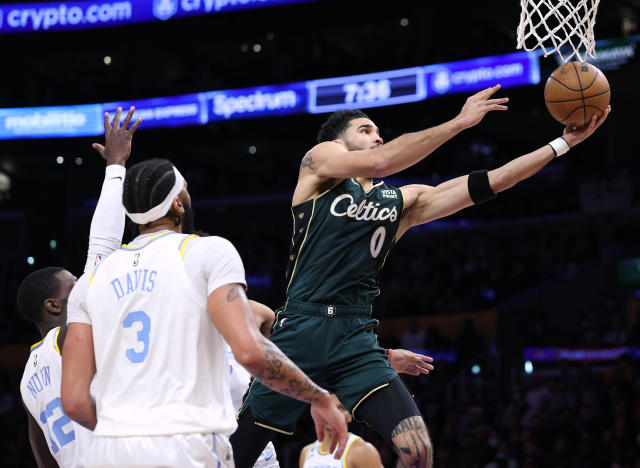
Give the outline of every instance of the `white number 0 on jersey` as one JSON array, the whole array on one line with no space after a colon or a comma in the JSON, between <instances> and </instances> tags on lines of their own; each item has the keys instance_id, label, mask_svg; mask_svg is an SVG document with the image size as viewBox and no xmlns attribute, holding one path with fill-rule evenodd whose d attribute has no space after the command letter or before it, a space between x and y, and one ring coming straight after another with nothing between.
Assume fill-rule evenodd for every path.
<instances>
[{"instance_id":1,"label":"white number 0 on jersey","mask_svg":"<svg viewBox=\"0 0 640 468\"><path fill-rule=\"evenodd\" d=\"M383 246L386 235L386 230L384 226L379 226L374 232L371 239L370 244L370 252L373 258L377 258Z\"/></svg>"}]
</instances>

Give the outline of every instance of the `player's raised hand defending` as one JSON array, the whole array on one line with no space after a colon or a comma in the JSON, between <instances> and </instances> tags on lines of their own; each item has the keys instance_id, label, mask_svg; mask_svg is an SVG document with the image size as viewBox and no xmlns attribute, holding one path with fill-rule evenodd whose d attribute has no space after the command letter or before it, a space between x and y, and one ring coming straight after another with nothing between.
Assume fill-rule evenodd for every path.
<instances>
[{"instance_id":1,"label":"player's raised hand defending","mask_svg":"<svg viewBox=\"0 0 640 468\"><path fill-rule=\"evenodd\" d=\"M107 162L107 165L114 164L124 165L130 156L133 135L142 121L142 118L137 119L134 124L129 127L134 114L135 108L131 106L121 126L120 121L122 108L118 107L113 120L113 124L110 123L110 116L108 112L105 112L104 122L105 134L105 146L98 143L93 143L92 147L98 151Z\"/></svg>"},{"instance_id":2,"label":"player's raised hand defending","mask_svg":"<svg viewBox=\"0 0 640 468\"><path fill-rule=\"evenodd\" d=\"M572 147L580 143L593 134L604 122L607 118L611 110L611 106L607 106L604 112L599 119L596 120L596 115L593 116L588 126L576 129L566 127L563 133L563 137L570 147Z\"/></svg>"},{"instance_id":3,"label":"player's raised hand defending","mask_svg":"<svg viewBox=\"0 0 640 468\"><path fill-rule=\"evenodd\" d=\"M345 414L346 411L336 396L332 394L327 394L327 398L322 398L311 403L311 415L314 421L317 437L321 443L324 439L324 430L325 424L332 428L332 440L330 450L333 453L335 449L334 459L340 459L344 452L348 438L348 433Z\"/></svg>"},{"instance_id":4,"label":"player's raised hand defending","mask_svg":"<svg viewBox=\"0 0 640 468\"><path fill-rule=\"evenodd\" d=\"M415 376L422 374L429 374L430 371L434 370L434 366L429 363L433 363L433 358L402 349L389 350L390 354L390 357L389 361L394 370L398 373L403 373Z\"/></svg>"},{"instance_id":5,"label":"player's raised hand defending","mask_svg":"<svg viewBox=\"0 0 640 468\"><path fill-rule=\"evenodd\" d=\"M506 110L509 108L503 104L508 103L509 97L502 98L490 99L492 95L500 89L501 85L499 84L483 90L469 97L466 101L459 115L454 120L458 121L463 128L469 128L479 123L488 112L495 110Z\"/></svg>"}]
</instances>

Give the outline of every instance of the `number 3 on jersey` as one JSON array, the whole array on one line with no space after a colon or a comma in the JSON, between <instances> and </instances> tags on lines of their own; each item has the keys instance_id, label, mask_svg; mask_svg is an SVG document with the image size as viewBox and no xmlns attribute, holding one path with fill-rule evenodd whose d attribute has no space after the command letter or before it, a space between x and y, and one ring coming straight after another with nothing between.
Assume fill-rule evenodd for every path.
<instances>
[{"instance_id":1,"label":"number 3 on jersey","mask_svg":"<svg viewBox=\"0 0 640 468\"><path fill-rule=\"evenodd\" d=\"M142 324L141 328L137 333L137 340L143 343L143 347L142 351L137 351L133 348L126 349L126 357L133 363L140 363L144 361L148 353L149 346L150 318L144 311L134 311L127 314L123 322L123 327L128 328L132 327L134 323L138 322Z\"/></svg>"},{"instance_id":2,"label":"number 3 on jersey","mask_svg":"<svg viewBox=\"0 0 640 468\"><path fill-rule=\"evenodd\" d=\"M384 226L379 226L374 232L371 239L370 244L370 253L373 258L377 258L383 246L386 235L386 230Z\"/></svg>"}]
</instances>

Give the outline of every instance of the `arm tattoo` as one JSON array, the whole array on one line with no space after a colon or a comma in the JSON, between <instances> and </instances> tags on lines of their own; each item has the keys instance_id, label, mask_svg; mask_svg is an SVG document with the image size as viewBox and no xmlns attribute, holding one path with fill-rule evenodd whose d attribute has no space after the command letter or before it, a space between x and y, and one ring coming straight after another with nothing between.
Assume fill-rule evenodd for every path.
<instances>
[{"instance_id":1,"label":"arm tattoo","mask_svg":"<svg viewBox=\"0 0 640 468\"><path fill-rule=\"evenodd\" d=\"M311 152L308 152L304 157L301 163L301 169L307 167L311 169L312 171L316 171L317 167L316 167L311 155Z\"/></svg>"},{"instance_id":2,"label":"arm tattoo","mask_svg":"<svg viewBox=\"0 0 640 468\"><path fill-rule=\"evenodd\" d=\"M259 369L255 369L254 375L259 380L267 387L291 397L310 403L317 401L324 393L313 381L300 370L270 341L263 339L265 350L265 362Z\"/></svg>"},{"instance_id":3,"label":"arm tattoo","mask_svg":"<svg viewBox=\"0 0 640 468\"><path fill-rule=\"evenodd\" d=\"M240 297L244 295L244 291L242 287L239 285L233 285L229 290L226 298L227 302L232 302Z\"/></svg>"}]
</instances>

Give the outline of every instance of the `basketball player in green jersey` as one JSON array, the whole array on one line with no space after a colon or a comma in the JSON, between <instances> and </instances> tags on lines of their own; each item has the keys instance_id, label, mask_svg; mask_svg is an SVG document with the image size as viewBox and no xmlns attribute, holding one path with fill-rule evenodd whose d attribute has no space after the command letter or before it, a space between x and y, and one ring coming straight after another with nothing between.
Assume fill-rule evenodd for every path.
<instances>
[{"instance_id":1,"label":"basketball player in green jersey","mask_svg":"<svg viewBox=\"0 0 640 468\"><path fill-rule=\"evenodd\" d=\"M364 421L395 447L401 467L431 467L433 456L431 443L426 426L414 401L387 361L385 351L378 345L375 330L378 321L370 319L372 300L379 292L375 277L391 248L409 228L452 214L475 203L481 203L534 174L553 159L590 136L606 120L609 110L596 122L595 117L585 129L565 130L564 136L493 171L479 171L447 181L437 186L413 185L396 188L372 179L390 175L412 166L460 132L478 123L491 110L506 110L507 98L491 99L499 88L499 84L469 97L458 116L447 123L419 132L405 134L384 145L376 125L361 111L342 111L332 114L322 127L318 136L319 143L303 157L292 203L294 226L288 269L287 301L276 317L271 340L315 381L334 391L355 420ZM275 393L254 382L239 413L239 428L231 438L238 468L250 467L267 442L278 432L291 434L304 406L296 401Z\"/></svg>"}]
</instances>

